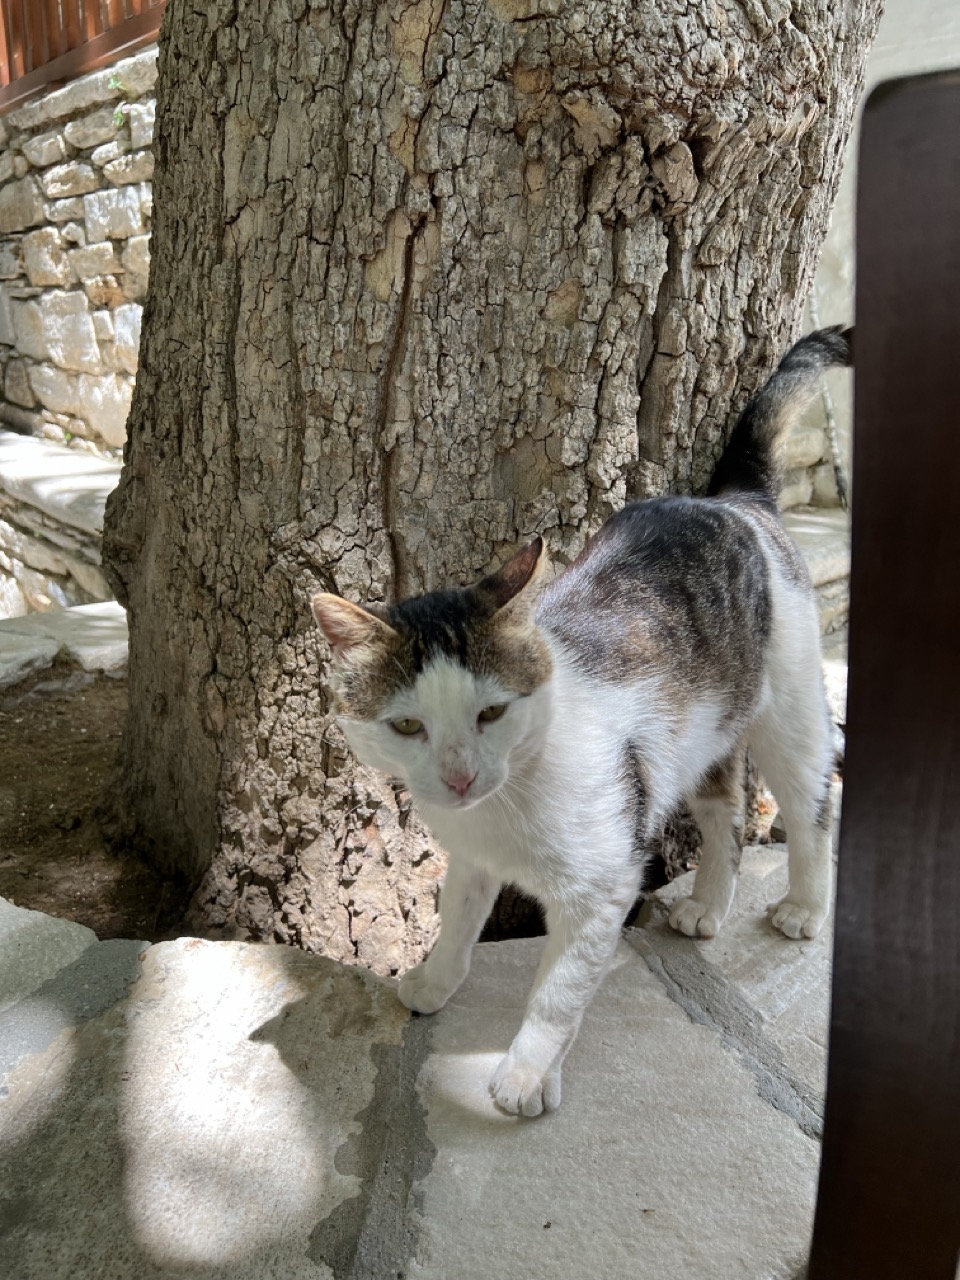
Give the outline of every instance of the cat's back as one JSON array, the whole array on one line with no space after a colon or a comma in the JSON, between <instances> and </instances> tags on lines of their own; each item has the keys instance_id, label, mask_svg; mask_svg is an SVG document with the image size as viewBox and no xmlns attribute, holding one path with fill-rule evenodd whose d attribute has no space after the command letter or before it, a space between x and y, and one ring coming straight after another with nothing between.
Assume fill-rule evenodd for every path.
<instances>
[{"instance_id":1,"label":"cat's back","mask_svg":"<svg viewBox=\"0 0 960 1280\"><path fill-rule=\"evenodd\" d=\"M752 521L724 499L666 497L630 504L607 521L579 556L546 590L537 611L537 622L565 652L578 671L605 681L629 683L648 672L671 674L674 680L702 688L758 683L771 618L769 570L761 539Z\"/></svg>"}]
</instances>

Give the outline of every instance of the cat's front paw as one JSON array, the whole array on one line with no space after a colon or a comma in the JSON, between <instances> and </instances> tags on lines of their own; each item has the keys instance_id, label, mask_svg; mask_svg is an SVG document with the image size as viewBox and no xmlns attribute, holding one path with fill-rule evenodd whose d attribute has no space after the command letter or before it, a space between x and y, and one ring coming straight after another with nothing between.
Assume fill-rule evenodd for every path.
<instances>
[{"instance_id":1,"label":"cat's front paw","mask_svg":"<svg viewBox=\"0 0 960 1280\"><path fill-rule=\"evenodd\" d=\"M789 896L777 903L771 904L767 909L767 914L775 927L791 939L811 939L817 936L827 916L828 907L822 905L792 901Z\"/></svg>"},{"instance_id":2,"label":"cat's front paw","mask_svg":"<svg viewBox=\"0 0 960 1280\"><path fill-rule=\"evenodd\" d=\"M400 980L398 991L399 1000L409 1009L420 1014L431 1014L442 1008L456 989L455 985L437 978L436 974L430 971L429 962L424 962L409 970Z\"/></svg>"},{"instance_id":3,"label":"cat's front paw","mask_svg":"<svg viewBox=\"0 0 960 1280\"><path fill-rule=\"evenodd\" d=\"M668 919L671 927L689 937L713 938L717 935L723 918L714 908L691 897L679 899L670 912Z\"/></svg>"},{"instance_id":4,"label":"cat's front paw","mask_svg":"<svg viewBox=\"0 0 960 1280\"><path fill-rule=\"evenodd\" d=\"M497 1104L509 1114L520 1114L531 1117L540 1115L544 1111L554 1111L558 1109L561 1099L561 1070L557 1068L542 1074L529 1064L517 1060L509 1053L501 1062L492 1080L490 1090Z\"/></svg>"}]
</instances>

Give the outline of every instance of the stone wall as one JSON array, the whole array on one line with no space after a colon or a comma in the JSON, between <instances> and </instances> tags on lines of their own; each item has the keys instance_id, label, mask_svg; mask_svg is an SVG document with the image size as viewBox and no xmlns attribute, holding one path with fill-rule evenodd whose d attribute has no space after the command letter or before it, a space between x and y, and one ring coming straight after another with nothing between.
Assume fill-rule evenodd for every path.
<instances>
[{"instance_id":1,"label":"stone wall","mask_svg":"<svg viewBox=\"0 0 960 1280\"><path fill-rule=\"evenodd\" d=\"M147 287L149 252L156 46L50 93L0 119L0 373L3 391L0 419L13 428L88 452L116 454L122 446L137 366L142 301Z\"/></svg>"}]
</instances>

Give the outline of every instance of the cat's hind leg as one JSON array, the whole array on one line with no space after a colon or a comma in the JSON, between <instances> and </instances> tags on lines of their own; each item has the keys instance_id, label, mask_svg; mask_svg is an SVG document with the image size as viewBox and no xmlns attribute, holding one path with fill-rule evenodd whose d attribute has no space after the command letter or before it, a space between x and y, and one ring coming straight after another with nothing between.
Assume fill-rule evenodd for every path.
<instances>
[{"instance_id":1,"label":"cat's hind leg","mask_svg":"<svg viewBox=\"0 0 960 1280\"><path fill-rule=\"evenodd\" d=\"M400 981L398 994L402 1003L415 1012L429 1014L441 1009L466 978L474 945L489 915L501 886L498 879L464 861L451 855L440 895L440 932L436 944L427 959L404 974Z\"/></svg>"},{"instance_id":2,"label":"cat's hind leg","mask_svg":"<svg viewBox=\"0 0 960 1280\"><path fill-rule=\"evenodd\" d=\"M758 769L778 802L787 831L789 880L787 896L767 909L775 927L792 939L816 937L829 912L832 889L832 830L831 777L834 759L831 728L818 669L806 688L787 690L762 717L750 730L749 741Z\"/></svg>"},{"instance_id":3,"label":"cat's hind leg","mask_svg":"<svg viewBox=\"0 0 960 1280\"><path fill-rule=\"evenodd\" d=\"M691 937L714 938L732 905L739 869L743 838L744 747L740 745L711 768L698 785L696 793L688 798L688 804L701 833L702 850L691 896L680 899L669 913L669 923L673 928Z\"/></svg>"}]
</instances>

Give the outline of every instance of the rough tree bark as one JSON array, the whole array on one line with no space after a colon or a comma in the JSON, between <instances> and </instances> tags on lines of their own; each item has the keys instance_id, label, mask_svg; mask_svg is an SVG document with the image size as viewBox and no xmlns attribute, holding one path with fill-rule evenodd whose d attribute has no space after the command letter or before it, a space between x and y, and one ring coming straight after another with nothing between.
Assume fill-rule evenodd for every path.
<instances>
[{"instance_id":1,"label":"rough tree bark","mask_svg":"<svg viewBox=\"0 0 960 1280\"><path fill-rule=\"evenodd\" d=\"M331 721L323 683L324 652L306 603L318 587L374 600L477 577L537 530L561 563L628 497L703 486L727 422L795 332L823 237L880 0L181 0L171 0L161 41L152 278L123 478L109 508L105 557L131 626L130 698L120 795L127 834L195 888L192 911L205 926L287 941L390 973L415 960L432 938L440 859L403 798L350 760Z\"/></svg>"}]
</instances>

